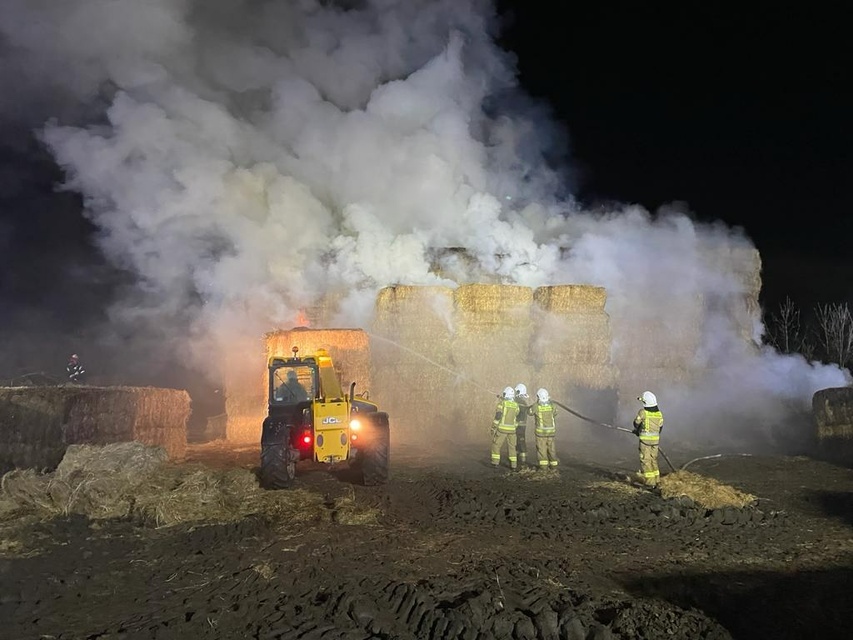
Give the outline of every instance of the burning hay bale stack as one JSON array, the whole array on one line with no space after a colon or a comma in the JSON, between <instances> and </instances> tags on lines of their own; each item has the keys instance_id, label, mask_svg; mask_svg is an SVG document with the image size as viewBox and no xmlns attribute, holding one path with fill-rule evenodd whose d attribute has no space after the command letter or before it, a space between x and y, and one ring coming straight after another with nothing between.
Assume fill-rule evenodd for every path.
<instances>
[{"instance_id":1,"label":"burning hay bale stack","mask_svg":"<svg viewBox=\"0 0 853 640\"><path fill-rule=\"evenodd\" d=\"M69 386L53 387L0 388L0 469L19 468L54 468L62 458L68 445L86 443L98 444L133 441L162 447L170 459L180 460L185 456L187 443L187 422L191 411L190 398L186 391L145 387L102 387Z\"/></svg>"},{"instance_id":2,"label":"burning hay bale stack","mask_svg":"<svg viewBox=\"0 0 853 640\"><path fill-rule=\"evenodd\" d=\"M817 444L821 456L835 460L853 460L853 387L819 389L812 397L812 411L815 423Z\"/></svg>"},{"instance_id":3,"label":"burning hay bale stack","mask_svg":"<svg viewBox=\"0 0 853 640\"><path fill-rule=\"evenodd\" d=\"M292 349L295 345L299 350L297 355L302 356L312 355L319 349L324 349L329 352L342 385L346 391L353 380L357 383L356 392L371 388L371 361L369 337L365 331L358 329L297 329L273 332L266 335L266 352L267 358L274 356L292 357ZM265 374L264 387L266 391L267 379Z\"/></svg>"},{"instance_id":4,"label":"burning hay bale stack","mask_svg":"<svg viewBox=\"0 0 853 640\"><path fill-rule=\"evenodd\" d=\"M435 286L398 286L383 288L377 296L373 329L375 336L371 344L372 376L378 391L376 398L382 410L387 411L392 418L394 432L410 442L425 438L452 437L446 431L458 423L454 405L437 399L454 397L460 386L453 364L451 342L453 326L453 290L447 287Z\"/></svg>"},{"instance_id":5,"label":"burning hay bale stack","mask_svg":"<svg viewBox=\"0 0 853 640\"><path fill-rule=\"evenodd\" d=\"M552 398L569 405L585 415L594 415L602 419L609 418L602 404L615 406L617 370L611 363L612 336L609 315L605 312L606 292L602 287L580 285L541 286L533 292L535 329L530 348L530 357L535 372L531 394L539 387L547 388ZM576 432L582 437L588 437L588 428L570 416L562 423L570 427L560 432L571 437Z\"/></svg>"},{"instance_id":6,"label":"burning hay bale stack","mask_svg":"<svg viewBox=\"0 0 853 640\"><path fill-rule=\"evenodd\" d=\"M320 348L326 349L331 355L341 382L346 391L353 380L357 383L356 393L370 388L370 346L367 334L359 329L318 329L296 328L271 332L265 335L262 352L250 358L252 364L251 372L247 373L244 365L226 370L224 384L226 391L226 418L225 437L229 442L253 444L260 442L262 423L266 416L268 397L268 379L267 362L271 356L292 357L292 347L299 347L298 356L312 355Z\"/></svg>"},{"instance_id":7,"label":"burning hay bale stack","mask_svg":"<svg viewBox=\"0 0 853 640\"><path fill-rule=\"evenodd\" d=\"M528 287L511 285L469 284L458 287L454 292L454 331L451 344L453 367L460 378L451 397L457 398L455 424L456 436L465 435L474 440L481 440L491 426L491 421L497 399L495 394L499 393L507 386L515 386L519 381L529 385L533 375L529 354L534 329L531 313L533 290ZM461 380L474 381L474 386Z\"/></svg>"}]
</instances>

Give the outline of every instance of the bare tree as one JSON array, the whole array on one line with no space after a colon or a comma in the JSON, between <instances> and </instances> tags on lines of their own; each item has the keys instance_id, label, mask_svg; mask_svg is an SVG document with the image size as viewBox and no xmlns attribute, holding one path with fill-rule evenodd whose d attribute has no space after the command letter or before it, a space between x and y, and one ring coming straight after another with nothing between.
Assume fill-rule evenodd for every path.
<instances>
[{"instance_id":1,"label":"bare tree","mask_svg":"<svg viewBox=\"0 0 853 640\"><path fill-rule=\"evenodd\" d=\"M766 332L764 340L779 351L786 354L795 353L800 353L808 359L812 359L814 352L814 346L807 338L808 333L801 324L801 315L799 309L790 298L787 296L776 312L770 314L765 324Z\"/></svg>"},{"instance_id":2,"label":"bare tree","mask_svg":"<svg viewBox=\"0 0 853 640\"><path fill-rule=\"evenodd\" d=\"M853 359L853 317L847 304L834 303L834 304L819 305L816 309L816 316L817 326L815 331L819 345L825 354L828 361L837 363L846 369Z\"/></svg>"}]
</instances>

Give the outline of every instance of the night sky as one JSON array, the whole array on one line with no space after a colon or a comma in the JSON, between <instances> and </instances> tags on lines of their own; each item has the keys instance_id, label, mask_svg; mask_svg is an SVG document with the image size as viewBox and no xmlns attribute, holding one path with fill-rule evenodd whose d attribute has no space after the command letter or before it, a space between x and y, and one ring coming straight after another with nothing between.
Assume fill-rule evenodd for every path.
<instances>
[{"instance_id":1,"label":"night sky","mask_svg":"<svg viewBox=\"0 0 853 640\"><path fill-rule=\"evenodd\" d=\"M584 203L616 201L641 204L652 211L666 202L684 201L699 220L718 220L744 228L760 250L764 266L762 299L769 308L788 295L805 308L816 303L847 302L853 292L851 233L853 158L853 92L849 91L853 57L843 3L789 3L727 3L553 2L534 0L498 3L509 23L503 45L516 52L522 81L529 92L548 101L569 132L572 160L578 175L578 195Z\"/></svg>"},{"instance_id":2,"label":"night sky","mask_svg":"<svg viewBox=\"0 0 853 640\"><path fill-rule=\"evenodd\" d=\"M589 207L615 202L640 204L652 211L661 205L681 200L702 221L720 220L743 228L761 252L764 266L762 300L769 309L788 295L804 308L822 302L847 302L853 293L850 216L853 206L850 115L853 111L853 92L849 92L851 49L841 2L831 12L811 3L796 11L770 3L745 10L726 3L588 3L502 0L497 5L507 23L501 45L516 54L522 84L529 93L543 101L566 128L576 196ZM105 300L129 280L100 257L93 243L94 228L82 217L80 196L54 190L62 175L20 122L5 121L0 140L0 324L7 337L28 328L49 328L56 338L52 358L59 360L90 336L87 332L105 318ZM30 366L25 355L3 369L18 370Z\"/></svg>"}]
</instances>

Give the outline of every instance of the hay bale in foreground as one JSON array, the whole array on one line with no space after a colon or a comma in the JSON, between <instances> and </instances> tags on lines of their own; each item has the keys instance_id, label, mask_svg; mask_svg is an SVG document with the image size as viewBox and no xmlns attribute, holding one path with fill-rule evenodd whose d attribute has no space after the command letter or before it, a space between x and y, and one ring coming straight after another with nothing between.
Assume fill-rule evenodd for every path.
<instances>
[{"instance_id":1,"label":"hay bale in foreground","mask_svg":"<svg viewBox=\"0 0 853 640\"><path fill-rule=\"evenodd\" d=\"M191 408L189 395L183 390L142 387L112 387L63 386L59 387L30 387L0 388L0 471L16 468L56 468L70 444L101 444L132 441L163 447L171 459L182 459L186 452L186 430Z\"/></svg>"},{"instance_id":2,"label":"hay bale in foreground","mask_svg":"<svg viewBox=\"0 0 853 640\"><path fill-rule=\"evenodd\" d=\"M662 497L667 499L682 497L687 497L699 506L709 510L730 507L742 508L754 505L758 499L754 496L746 493L708 477L686 471L679 471L661 477L660 488Z\"/></svg>"}]
</instances>

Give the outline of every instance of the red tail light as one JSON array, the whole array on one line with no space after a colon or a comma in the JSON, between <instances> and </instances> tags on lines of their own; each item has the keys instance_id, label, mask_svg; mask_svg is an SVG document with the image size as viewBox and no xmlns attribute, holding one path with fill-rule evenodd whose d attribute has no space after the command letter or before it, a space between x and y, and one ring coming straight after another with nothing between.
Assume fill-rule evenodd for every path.
<instances>
[{"instance_id":1,"label":"red tail light","mask_svg":"<svg viewBox=\"0 0 853 640\"><path fill-rule=\"evenodd\" d=\"M303 443L307 445L308 444L310 444L312 439L311 438L310 434L305 434L302 439Z\"/></svg>"}]
</instances>

